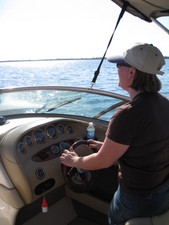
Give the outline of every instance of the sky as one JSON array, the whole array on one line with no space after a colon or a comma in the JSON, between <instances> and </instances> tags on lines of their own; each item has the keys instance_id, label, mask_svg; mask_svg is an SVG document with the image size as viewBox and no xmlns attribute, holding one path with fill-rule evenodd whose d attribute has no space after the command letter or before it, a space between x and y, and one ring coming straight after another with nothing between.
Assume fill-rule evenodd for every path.
<instances>
[{"instance_id":1,"label":"sky","mask_svg":"<svg viewBox=\"0 0 169 225\"><path fill-rule=\"evenodd\" d=\"M102 57L104 53L115 26L118 16L120 12L120 8L109 0L1 0L0 7L0 60L39 59L71 58ZM112 41L112 43L106 55L118 54L124 51L129 46L137 42L144 42L151 43L158 47L165 56L169 56L168 34L160 29L156 24L145 22L126 13L122 19ZM163 19L163 22L169 26L169 20Z\"/></svg>"}]
</instances>

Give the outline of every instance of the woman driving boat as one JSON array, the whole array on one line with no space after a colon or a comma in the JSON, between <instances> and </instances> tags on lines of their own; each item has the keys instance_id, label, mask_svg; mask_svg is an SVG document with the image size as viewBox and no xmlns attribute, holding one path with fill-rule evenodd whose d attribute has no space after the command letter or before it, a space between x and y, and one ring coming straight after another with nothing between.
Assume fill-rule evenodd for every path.
<instances>
[{"instance_id":1,"label":"woman driving boat","mask_svg":"<svg viewBox=\"0 0 169 225\"><path fill-rule=\"evenodd\" d=\"M161 84L156 74L164 74L160 71L165 62L164 57L158 48L150 44L143 43L134 45L121 56L108 58L109 62L117 64L119 80L119 86L126 91L127 91L130 97L130 102L119 108L112 117L107 130L105 139L103 143L94 140L90 141L90 147L98 148L98 152L80 158L74 151L65 150L60 158L62 164L71 167L75 167L87 170L96 170L110 167L114 163L118 160L119 168L119 185L111 203L108 214L108 220L110 225L122 225L129 219L137 217L145 217L159 215L165 212L169 209L169 166L168 162L169 156L169 117L168 113L169 107L169 100L160 94Z\"/></svg>"}]
</instances>

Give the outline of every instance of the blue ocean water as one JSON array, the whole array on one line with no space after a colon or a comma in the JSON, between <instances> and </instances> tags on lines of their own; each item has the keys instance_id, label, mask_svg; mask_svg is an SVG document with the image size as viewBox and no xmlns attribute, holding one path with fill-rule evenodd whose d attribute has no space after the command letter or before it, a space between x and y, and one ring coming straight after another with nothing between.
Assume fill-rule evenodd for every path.
<instances>
[{"instance_id":1,"label":"blue ocean water","mask_svg":"<svg viewBox=\"0 0 169 225\"><path fill-rule=\"evenodd\" d=\"M91 82L95 71L100 63L100 59L82 59L74 60L60 60L38 61L4 62L0 64L0 88L22 87L25 86L45 86L49 85L54 86L65 86L84 87L91 88ZM93 88L100 89L115 92L122 94L127 95L127 93L118 87L118 80L117 69L115 65L110 63L106 60L104 60L97 80ZM169 98L169 59L166 59L166 65L162 68L165 73L163 76L158 76L162 83L161 93L165 95Z\"/></svg>"}]
</instances>

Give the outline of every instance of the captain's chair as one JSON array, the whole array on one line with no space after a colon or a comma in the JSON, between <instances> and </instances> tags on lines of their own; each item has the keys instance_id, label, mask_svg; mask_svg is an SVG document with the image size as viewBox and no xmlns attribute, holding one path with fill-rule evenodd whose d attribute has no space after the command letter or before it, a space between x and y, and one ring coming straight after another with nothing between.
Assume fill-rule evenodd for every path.
<instances>
[{"instance_id":1,"label":"captain's chair","mask_svg":"<svg viewBox=\"0 0 169 225\"><path fill-rule=\"evenodd\" d=\"M125 223L125 225L169 225L169 209L167 212L161 215L157 216L150 217L140 218L134 218Z\"/></svg>"}]
</instances>

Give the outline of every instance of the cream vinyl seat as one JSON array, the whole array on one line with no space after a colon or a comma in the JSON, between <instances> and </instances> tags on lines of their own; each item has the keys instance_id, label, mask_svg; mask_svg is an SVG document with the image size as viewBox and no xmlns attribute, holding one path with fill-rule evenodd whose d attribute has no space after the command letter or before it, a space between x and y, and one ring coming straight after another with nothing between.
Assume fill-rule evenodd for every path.
<instances>
[{"instance_id":1,"label":"cream vinyl seat","mask_svg":"<svg viewBox=\"0 0 169 225\"><path fill-rule=\"evenodd\" d=\"M134 218L125 223L125 225L169 225L169 209L167 212L161 215L157 216L150 217L140 218Z\"/></svg>"}]
</instances>

